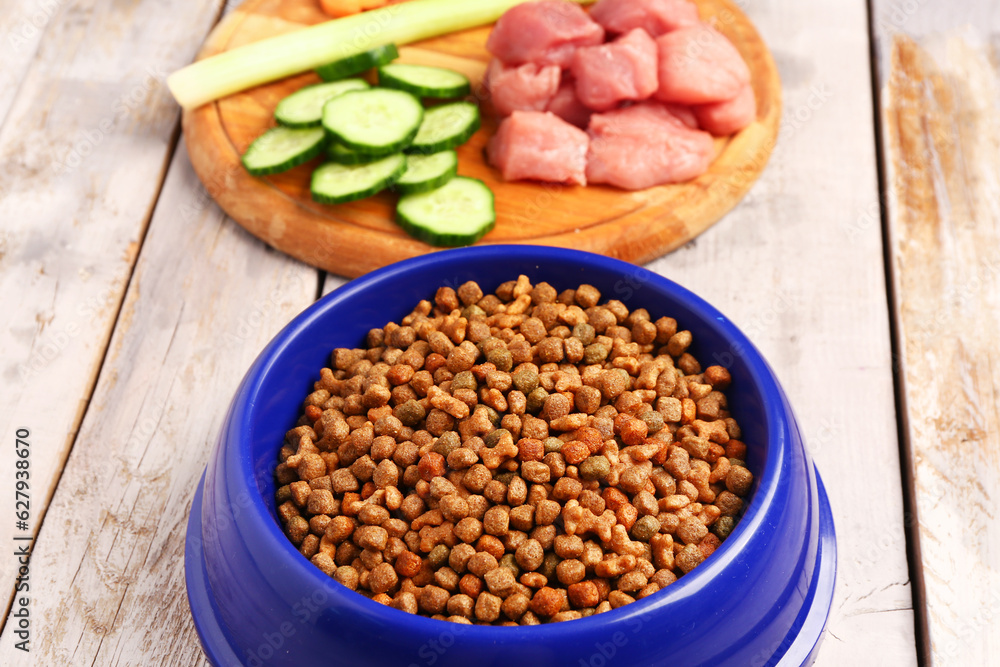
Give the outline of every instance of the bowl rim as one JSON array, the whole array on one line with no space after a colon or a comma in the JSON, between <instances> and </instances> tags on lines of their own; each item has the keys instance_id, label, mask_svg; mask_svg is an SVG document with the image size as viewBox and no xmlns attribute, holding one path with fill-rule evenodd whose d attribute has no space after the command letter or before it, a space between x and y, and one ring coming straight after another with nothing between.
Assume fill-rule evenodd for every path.
<instances>
[{"instance_id":1,"label":"bowl rim","mask_svg":"<svg viewBox=\"0 0 1000 667\"><path fill-rule=\"evenodd\" d=\"M238 450L238 476L253 486L246 518L266 530L272 544L314 585L323 589L333 601L346 594L357 595L357 603L380 622L409 625L416 632L432 633L451 626L462 627L461 634L475 640L494 640L498 631L513 639L515 633L565 635L576 634L612 618L623 619L639 615L674 598L685 598L722 570L728 553L745 545L760 527L770 503L782 481L777 474L786 459L784 451L791 441L785 400L765 400L763 421L768 440L767 455L761 474L756 477L748 505L730 536L699 566L658 593L604 613L564 623L510 627L486 625L462 625L405 612L378 603L340 584L307 561L282 531L256 485L259 473L245 444ZM512 253L533 258L580 262L603 271L641 273L644 279L701 318L704 324L729 343L734 356L741 358L759 393L765 397L784 398L773 370L747 336L713 305L671 279L623 261L583 251L542 246L492 245L445 250L398 262L354 279L319 299L298 315L269 342L247 373L233 401L228 440L247 444L254 433L251 418L266 377L280 368L280 360L297 339L342 302L382 283L396 280L408 273L451 261L471 262L509 258Z\"/></svg>"}]
</instances>

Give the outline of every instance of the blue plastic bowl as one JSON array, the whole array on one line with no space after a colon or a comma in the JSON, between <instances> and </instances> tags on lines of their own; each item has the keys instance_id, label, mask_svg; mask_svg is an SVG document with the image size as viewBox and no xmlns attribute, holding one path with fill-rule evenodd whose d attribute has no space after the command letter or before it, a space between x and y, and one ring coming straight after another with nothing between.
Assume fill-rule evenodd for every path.
<instances>
[{"instance_id":1,"label":"blue plastic bowl","mask_svg":"<svg viewBox=\"0 0 1000 667\"><path fill-rule=\"evenodd\" d=\"M836 564L835 534L827 498L804 444L791 408L771 369L746 337L717 310L677 284L625 262L583 252L531 246L486 246L440 252L392 265L351 282L311 306L283 330L259 356L237 391L191 511L186 544L186 578L191 611L206 654L216 665L349 665L493 667L566 665L576 667L671 665L797 666L811 662L831 606ZM748 464L756 479L746 511L733 533L711 557L665 590L614 611L564 623L524 627L465 626L412 615L377 604L337 584L302 557L283 534L275 512L273 475L279 443L300 414L301 404L335 346L361 346L368 329L405 316L420 299L431 298L438 287L476 280L487 291L522 273L561 289L587 282L631 307L646 307L654 317L669 315L694 334L693 354L703 363L728 365L734 379L728 400L749 447Z\"/></svg>"}]
</instances>

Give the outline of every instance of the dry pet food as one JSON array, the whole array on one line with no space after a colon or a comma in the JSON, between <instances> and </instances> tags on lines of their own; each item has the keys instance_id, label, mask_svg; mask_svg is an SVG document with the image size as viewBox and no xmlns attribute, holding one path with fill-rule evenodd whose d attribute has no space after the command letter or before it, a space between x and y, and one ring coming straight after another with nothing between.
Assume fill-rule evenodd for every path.
<instances>
[{"instance_id":1,"label":"dry pet food","mask_svg":"<svg viewBox=\"0 0 1000 667\"><path fill-rule=\"evenodd\" d=\"M432 300L421 301L402 321L369 331L366 349L337 348L304 402L304 413L280 448L275 505L288 537L316 567L352 590L397 609L460 623L523 625L570 620L609 610L656 593L699 565L731 533L753 483L739 427L729 413L725 391L732 379L725 367L703 366L688 352L693 336L670 317L654 318L643 308L631 310L587 284L560 293L548 283L533 284L523 275L487 294L474 282L439 289Z\"/></svg>"}]
</instances>

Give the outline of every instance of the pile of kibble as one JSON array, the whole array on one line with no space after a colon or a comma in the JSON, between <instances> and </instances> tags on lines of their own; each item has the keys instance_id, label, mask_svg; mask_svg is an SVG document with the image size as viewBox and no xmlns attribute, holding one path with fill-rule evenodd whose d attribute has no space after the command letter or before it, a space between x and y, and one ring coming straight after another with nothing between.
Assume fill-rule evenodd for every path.
<instances>
[{"instance_id":1,"label":"pile of kibble","mask_svg":"<svg viewBox=\"0 0 1000 667\"><path fill-rule=\"evenodd\" d=\"M668 316L654 320L644 308L629 311L619 300L601 301L601 293L589 284L561 292L522 276L485 295L475 282L438 289L433 301L422 301L400 322L369 331L366 349L335 349L331 367L322 369L297 427L289 431L279 453L277 507L288 537L315 566L348 588L397 609L462 623L521 625L574 619L606 611L656 593L704 561L732 531L754 479L745 466L746 449L724 393L732 378L722 366L703 368L688 351L693 336Z\"/></svg>"}]
</instances>

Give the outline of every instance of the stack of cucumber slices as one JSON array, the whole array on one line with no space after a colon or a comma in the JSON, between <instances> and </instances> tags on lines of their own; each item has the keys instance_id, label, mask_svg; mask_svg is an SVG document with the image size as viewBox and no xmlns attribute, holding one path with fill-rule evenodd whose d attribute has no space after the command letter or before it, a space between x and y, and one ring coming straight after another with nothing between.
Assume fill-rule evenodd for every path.
<instances>
[{"instance_id":1,"label":"stack of cucumber slices","mask_svg":"<svg viewBox=\"0 0 1000 667\"><path fill-rule=\"evenodd\" d=\"M469 245L483 236L496 223L493 194L482 181L457 175L458 165L457 147L467 142L480 127L479 108L468 101L453 101L425 108L420 99L453 100L470 94L469 80L459 72L427 66L391 63L399 55L393 44L325 65L316 71L325 82L303 88L280 101L274 113L279 125L263 134L251 144L242 157L243 166L255 177L284 172L322 155L327 160L313 171L311 183L312 199L323 204L337 204L363 199L390 187L401 195L397 204L397 222L411 235L430 244L442 246ZM373 87L355 75L377 67L379 86Z\"/></svg>"}]
</instances>

